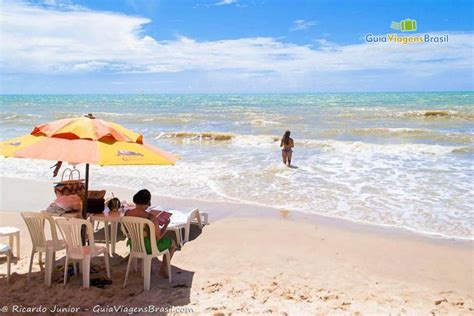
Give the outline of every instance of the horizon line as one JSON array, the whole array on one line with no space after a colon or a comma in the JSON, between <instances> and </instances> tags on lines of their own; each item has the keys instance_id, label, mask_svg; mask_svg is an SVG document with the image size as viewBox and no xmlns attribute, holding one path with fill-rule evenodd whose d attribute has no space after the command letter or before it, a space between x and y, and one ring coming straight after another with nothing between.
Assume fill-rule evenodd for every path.
<instances>
[{"instance_id":1,"label":"horizon line","mask_svg":"<svg viewBox=\"0 0 474 316\"><path fill-rule=\"evenodd\" d=\"M427 90L405 91L353 91L323 92L322 91L318 92L221 92L223 93L215 92L169 92L143 93L139 92L121 93L97 92L99 93L53 93L49 92L47 93L0 93L0 96L24 96L47 95L82 95L86 96L99 95L171 95L284 95L307 94L359 94L363 93L367 94L374 93L372 94L389 93L466 93L470 93L474 92L474 89L470 90Z\"/></svg>"}]
</instances>

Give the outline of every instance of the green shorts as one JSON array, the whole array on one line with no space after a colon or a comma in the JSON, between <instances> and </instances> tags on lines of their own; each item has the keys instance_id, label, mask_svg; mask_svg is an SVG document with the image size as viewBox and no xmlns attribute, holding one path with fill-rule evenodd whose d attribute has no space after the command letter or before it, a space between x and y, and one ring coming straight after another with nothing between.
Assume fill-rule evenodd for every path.
<instances>
[{"instance_id":1,"label":"green shorts","mask_svg":"<svg viewBox=\"0 0 474 316\"><path fill-rule=\"evenodd\" d=\"M156 241L157 247L160 252L171 248L172 244L172 240L166 237L164 237ZM144 241L145 247L147 254L151 254L152 253L151 249L151 245L149 236L145 236L147 237L144 237ZM131 246L131 241L129 238L126 245Z\"/></svg>"}]
</instances>

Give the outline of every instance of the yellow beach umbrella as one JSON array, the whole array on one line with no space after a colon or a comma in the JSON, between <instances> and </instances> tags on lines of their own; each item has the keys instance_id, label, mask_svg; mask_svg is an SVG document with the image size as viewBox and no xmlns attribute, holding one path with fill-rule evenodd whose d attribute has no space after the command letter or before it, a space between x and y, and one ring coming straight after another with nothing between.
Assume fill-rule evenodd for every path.
<instances>
[{"instance_id":1,"label":"yellow beach umbrella","mask_svg":"<svg viewBox=\"0 0 474 316\"><path fill-rule=\"evenodd\" d=\"M179 159L173 155L148 144L144 144L142 135L127 129L120 125L98 119L90 114L83 117L64 119L36 126L30 134L5 141L0 143L0 155L7 157L39 159L58 161L65 161L73 164L86 163L85 201L83 212L83 218L87 210L88 185L89 173L89 163L103 166L110 165L172 165Z\"/></svg>"}]
</instances>

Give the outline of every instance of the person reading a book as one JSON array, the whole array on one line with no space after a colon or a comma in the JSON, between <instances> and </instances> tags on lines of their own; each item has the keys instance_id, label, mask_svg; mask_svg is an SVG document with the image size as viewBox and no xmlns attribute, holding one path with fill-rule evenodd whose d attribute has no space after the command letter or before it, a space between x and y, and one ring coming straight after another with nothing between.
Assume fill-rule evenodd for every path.
<instances>
[{"instance_id":1,"label":"person reading a book","mask_svg":"<svg viewBox=\"0 0 474 316\"><path fill-rule=\"evenodd\" d=\"M165 220L160 216L160 212L154 211L147 212L147 210L151 204L151 194L148 190L144 189L139 191L134 195L133 200L136 206L126 212L125 216L135 216L151 220L154 224L158 250L161 251L168 249L170 253L170 261L176 249L174 241L164 236L168 225L170 221L169 216L164 216ZM146 250L148 254L151 254L151 246L148 228L146 225L144 242ZM164 277L168 277L166 265L163 261L160 268L159 274ZM169 214L171 213L163 212Z\"/></svg>"}]
</instances>

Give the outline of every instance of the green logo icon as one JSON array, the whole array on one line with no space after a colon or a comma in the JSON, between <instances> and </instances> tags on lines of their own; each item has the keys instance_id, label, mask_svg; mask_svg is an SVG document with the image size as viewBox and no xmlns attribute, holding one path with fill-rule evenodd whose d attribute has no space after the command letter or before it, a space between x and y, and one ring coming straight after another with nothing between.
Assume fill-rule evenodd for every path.
<instances>
[{"instance_id":1,"label":"green logo icon","mask_svg":"<svg viewBox=\"0 0 474 316\"><path fill-rule=\"evenodd\" d=\"M390 27L393 29L398 30L403 32L410 31L416 31L417 29L417 24L416 20L408 19L406 19L399 22L393 22L392 20Z\"/></svg>"}]
</instances>

